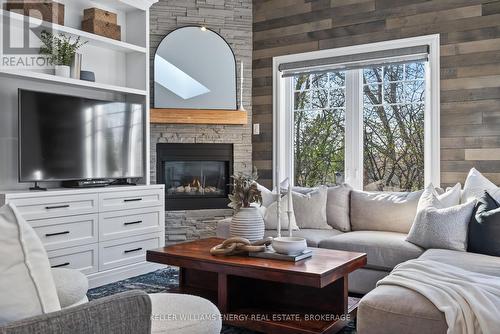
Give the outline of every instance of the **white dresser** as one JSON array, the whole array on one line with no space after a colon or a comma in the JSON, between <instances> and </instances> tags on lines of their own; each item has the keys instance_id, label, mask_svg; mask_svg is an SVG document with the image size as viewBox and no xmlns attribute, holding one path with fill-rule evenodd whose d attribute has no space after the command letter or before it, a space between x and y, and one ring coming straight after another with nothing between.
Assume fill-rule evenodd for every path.
<instances>
[{"instance_id":1,"label":"white dresser","mask_svg":"<svg viewBox=\"0 0 500 334\"><path fill-rule=\"evenodd\" d=\"M38 192L28 191L0 191L0 206L8 202L14 203L22 215L32 226L38 234L46 249L52 266L77 269L88 275L91 287L98 286L148 272L160 268L157 264L145 262L146 250L163 246L165 236L164 185L149 185L147 186L118 186L102 188L80 189L53 189Z\"/></svg>"}]
</instances>

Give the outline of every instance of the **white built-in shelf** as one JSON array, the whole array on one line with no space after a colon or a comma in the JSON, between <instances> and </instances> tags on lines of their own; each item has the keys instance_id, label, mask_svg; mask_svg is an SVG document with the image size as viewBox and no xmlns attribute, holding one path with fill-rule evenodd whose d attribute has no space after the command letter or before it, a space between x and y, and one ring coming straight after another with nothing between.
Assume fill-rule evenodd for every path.
<instances>
[{"instance_id":1,"label":"white built-in shelf","mask_svg":"<svg viewBox=\"0 0 500 334\"><path fill-rule=\"evenodd\" d=\"M23 22L27 19L35 26L42 26L53 32L63 33L64 34L75 37L80 37L90 45L118 51L126 53L131 53L133 52L146 54L146 48L136 45L101 36L73 28L43 21L39 19L31 17L27 17L21 14L0 9L0 13L5 17L9 17L11 19Z\"/></svg>"},{"instance_id":2,"label":"white built-in shelf","mask_svg":"<svg viewBox=\"0 0 500 334\"><path fill-rule=\"evenodd\" d=\"M94 3L101 4L105 5L112 8L126 12L137 10L146 10L152 5L159 0L93 0Z\"/></svg>"},{"instance_id":3,"label":"white built-in shelf","mask_svg":"<svg viewBox=\"0 0 500 334\"><path fill-rule=\"evenodd\" d=\"M3 75L15 77L19 77L42 81L50 83L75 86L79 87L83 87L95 89L112 92L131 94L146 96L147 92L143 90L106 84L75 79L62 77L44 73L24 70L8 70L0 68L0 75Z\"/></svg>"}]
</instances>

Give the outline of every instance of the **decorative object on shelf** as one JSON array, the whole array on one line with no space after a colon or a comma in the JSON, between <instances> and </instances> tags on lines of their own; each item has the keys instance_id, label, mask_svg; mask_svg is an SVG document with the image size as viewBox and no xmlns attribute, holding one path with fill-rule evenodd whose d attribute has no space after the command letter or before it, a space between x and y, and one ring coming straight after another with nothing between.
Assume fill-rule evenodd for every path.
<instances>
[{"instance_id":1,"label":"decorative object on shelf","mask_svg":"<svg viewBox=\"0 0 500 334\"><path fill-rule=\"evenodd\" d=\"M266 247L271 244L272 238L267 238L260 240L252 242L247 239L239 237L232 237L227 239L221 244L217 245L210 249L210 253L213 255L224 255L228 256L231 255L235 255L243 253L247 253L262 252L266 251Z\"/></svg>"},{"instance_id":2,"label":"decorative object on shelf","mask_svg":"<svg viewBox=\"0 0 500 334\"><path fill-rule=\"evenodd\" d=\"M40 49L40 53L43 54L48 55L55 67L55 75L70 78L70 67L78 49L87 43L86 41L82 42L79 37L73 40L74 39L63 34L55 36L51 33L46 31L42 31L41 38L43 45Z\"/></svg>"},{"instance_id":3,"label":"decorative object on shelf","mask_svg":"<svg viewBox=\"0 0 500 334\"><path fill-rule=\"evenodd\" d=\"M154 108L163 109L169 108L176 109L227 110L237 111L237 102L236 59L230 46L224 38L216 32L204 27L189 26L179 28L167 34L158 46L154 60Z\"/></svg>"},{"instance_id":4,"label":"decorative object on shelf","mask_svg":"<svg viewBox=\"0 0 500 334\"><path fill-rule=\"evenodd\" d=\"M26 1L15 1L9 0L5 5L6 10L19 13L22 11L23 15L33 17L47 22L54 23L61 25L64 25L65 19L65 8L64 4L58 3L50 0Z\"/></svg>"},{"instance_id":5,"label":"decorative object on shelf","mask_svg":"<svg viewBox=\"0 0 500 334\"><path fill-rule=\"evenodd\" d=\"M117 14L112 12L97 8L87 8L89 9L84 9L84 14L83 21L91 19L96 20L107 22L114 24L117 24Z\"/></svg>"},{"instance_id":6,"label":"decorative object on shelf","mask_svg":"<svg viewBox=\"0 0 500 334\"><path fill-rule=\"evenodd\" d=\"M55 75L58 76L68 78L70 78L71 74L71 70L70 66L64 65L55 65L54 67L55 71Z\"/></svg>"},{"instance_id":7,"label":"decorative object on shelf","mask_svg":"<svg viewBox=\"0 0 500 334\"><path fill-rule=\"evenodd\" d=\"M91 82L95 82L95 73L91 71L87 71L81 70L80 73L80 80L88 81Z\"/></svg>"},{"instance_id":8,"label":"decorative object on shelf","mask_svg":"<svg viewBox=\"0 0 500 334\"><path fill-rule=\"evenodd\" d=\"M231 202L227 205L236 211L233 217L230 227L230 235L234 237L242 237L254 241L262 239L264 235L265 225L262 215L257 207L250 205L254 203L261 205L262 203L262 198L261 193L258 189L256 181L258 177L255 169L251 175L239 174L232 176L233 182L233 192L228 196Z\"/></svg>"},{"instance_id":9,"label":"decorative object on shelf","mask_svg":"<svg viewBox=\"0 0 500 334\"><path fill-rule=\"evenodd\" d=\"M88 32L101 36L117 40L121 40L121 26L117 24L117 14L97 8L89 8L84 10L84 17L82 23L82 30Z\"/></svg>"},{"instance_id":10,"label":"decorative object on shelf","mask_svg":"<svg viewBox=\"0 0 500 334\"><path fill-rule=\"evenodd\" d=\"M244 73L244 66L243 61L241 61L240 66L241 71L240 72L240 104L238 110L241 111L246 111L246 110L243 105L243 91Z\"/></svg>"},{"instance_id":11,"label":"decorative object on shelf","mask_svg":"<svg viewBox=\"0 0 500 334\"><path fill-rule=\"evenodd\" d=\"M81 75L81 74L82 54L78 53L75 53L73 60L70 67L71 67L71 78L78 79L80 79Z\"/></svg>"}]
</instances>

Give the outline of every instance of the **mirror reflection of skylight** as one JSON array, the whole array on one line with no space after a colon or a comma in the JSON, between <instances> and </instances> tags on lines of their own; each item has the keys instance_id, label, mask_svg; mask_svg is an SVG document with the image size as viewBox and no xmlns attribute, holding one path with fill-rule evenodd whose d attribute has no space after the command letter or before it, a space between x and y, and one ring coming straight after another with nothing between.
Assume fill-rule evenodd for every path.
<instances>
[{"instance_id":1,"label":"mirror reflection of skylight","mask_svg":"<svg viewBox=\"0 0 500 334\"><path fill-rule=\"evenodd\" d=\"M210 92L209 89L187 74L157 54L155 57L155 82L159 84L185 100L193 98Z\"/></svg>"}]
</instances>

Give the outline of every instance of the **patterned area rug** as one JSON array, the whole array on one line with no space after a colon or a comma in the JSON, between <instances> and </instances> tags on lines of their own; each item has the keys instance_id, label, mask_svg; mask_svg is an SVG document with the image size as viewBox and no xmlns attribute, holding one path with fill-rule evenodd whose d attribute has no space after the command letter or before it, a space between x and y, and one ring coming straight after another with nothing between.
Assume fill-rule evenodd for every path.
<instances>
[{"instance_id":1,"label":"patterned area rug","mask_svg":"<svg viewBox=\"0 0 500 334\"><path fill-rule=\"evenodd\" d=\"M158 270L154 272L120 281L92 289L87 292L89 300L93 300L126 291L131 290L142 290L148 293L157 293L166 292L178 286L178 268L169 267L169 268ZM258 333L235 327L229 326L224 326L221 333L224 334L258 334ZM352 321L339 333L344 334L356 334L355 321Z\"/></svg>"}]
</instances>

